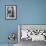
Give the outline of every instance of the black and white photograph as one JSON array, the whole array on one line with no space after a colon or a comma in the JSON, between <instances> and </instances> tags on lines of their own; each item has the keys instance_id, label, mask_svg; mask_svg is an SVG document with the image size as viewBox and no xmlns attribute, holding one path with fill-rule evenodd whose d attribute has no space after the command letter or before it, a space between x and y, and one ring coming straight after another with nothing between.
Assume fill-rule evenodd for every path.
<instances>
[{"instance_id":1,"label":"black and white photograph","mask_svg":"<svg viewBox=\"0 0 46 46\"><path fill-rule=\"evenodd\" d=\"M6 11L5 16L6 14L5 18L8 19L12 20L13 18L13 20L16 19L16 5L6 5L5 8L5 13Z\"/></svg>"},{"instance_id":2,"label":"black and white photograph","mask_svg":"<svg viewBox=\"0 0 46 46\"><path fill-rule=\"evenodd\" d=\"M44 41L46 44L46 25L41 25L37 24L39 25L35 24L37 25L33 24L19 24L18 27L18 41L20 44L18 45L23 46L31 46L33 43L33 46L34 46L34 44L38 45L36 44L42 45Z\"/></svg>"}]
</instances>

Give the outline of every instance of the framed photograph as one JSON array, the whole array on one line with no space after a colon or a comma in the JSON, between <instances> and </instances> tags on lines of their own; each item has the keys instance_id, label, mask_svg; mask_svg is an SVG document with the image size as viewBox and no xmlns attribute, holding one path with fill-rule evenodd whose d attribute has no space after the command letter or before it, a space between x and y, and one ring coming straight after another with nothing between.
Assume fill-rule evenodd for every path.
<instances>
[{"instance_id":1,"label":"framed photograph","mask_svg":"<svg viewBox=\"0 0 46 46\"><path fill-rule=\"evenodd\" d=\"M16 19L16 5L5 5L5 19L12 20Z\"/></svg>"},{"instance_id":2,"label":"framed photograph","mask_svg":"<svg viewBox=\"0 0 46 46\"><path fill-rule=\"evenodd\" d=\"M21 44L23 40L23 44L25 40L28 41L26 40L30 41L28 40L33 41L46 41L46 24L19 24L18 27L18 42L21 42ZM24 46L24 44L22 45Z\"/></svg>"}]
</instances>

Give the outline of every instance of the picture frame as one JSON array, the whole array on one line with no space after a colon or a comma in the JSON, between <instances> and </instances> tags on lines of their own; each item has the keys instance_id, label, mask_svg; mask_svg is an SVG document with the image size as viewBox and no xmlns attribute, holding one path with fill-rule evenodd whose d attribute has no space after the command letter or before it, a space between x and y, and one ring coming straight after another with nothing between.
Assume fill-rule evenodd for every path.
<instances>
[{"instance_id":1,"label":"picture frame","mask_svg":"<svg viewBox=\"0 0 46 46\"><path fill-rule=\"evenodd\" d=\"M16 5L5 5L5 19L8 20L16 20Z\"/></svg>"},{"instance_id":2,"label":"picture frame","mask_svg":"<svg viewBox=\"0 0 46 46\"><path fill-rule=\"evenodd\" d=\"M27 40L31 40L31 41L46 41L46 24L18 24L18 41L20 43L21 41L26 40L27 41ZM22 33L22 31L27 31L28 30L28 32L26 34L24 32ZM29 36L26 38L24 36ZM33 33L32 33L33 32ZM24 35L23 34L24 34ZM34 36L35 35L35 36ZM39 35L39 36L38 35ZM33 36L33 37L32 36ZM32 38L31 37L32 37Z\"/></svg>"}]
</instances>

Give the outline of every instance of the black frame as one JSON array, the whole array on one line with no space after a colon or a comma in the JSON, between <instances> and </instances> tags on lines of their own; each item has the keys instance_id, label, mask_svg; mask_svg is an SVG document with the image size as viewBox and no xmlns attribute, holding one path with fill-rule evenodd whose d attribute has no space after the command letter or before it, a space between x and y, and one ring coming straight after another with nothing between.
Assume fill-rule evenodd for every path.
<instances>
[{"instance_id":1,"label":"black frame","mask_svg":"<svg viewBox=\"0 0 46 46\"><path fill-rule=\"evenodd\" d=\"M5 20L16 20L17 18L17 7L16 5L5 5ZM7 12L6 8L7 6L11 7L9 6L15 6L16 8L15 7L16 13L15 15L16 17L15 19L7 19L6 16L6 10ZM10 17L9 16L9 18L10 18Z\"/></svg>"}]
</instances>

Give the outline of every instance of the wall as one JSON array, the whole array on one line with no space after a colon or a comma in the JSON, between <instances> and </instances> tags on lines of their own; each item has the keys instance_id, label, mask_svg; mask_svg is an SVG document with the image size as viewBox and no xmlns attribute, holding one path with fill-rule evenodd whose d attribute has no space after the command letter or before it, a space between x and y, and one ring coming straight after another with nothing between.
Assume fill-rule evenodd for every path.
<instances>
[{"instance_id":1,"label":"wall","mask_svg":"<svg viewBox=\"0 0 46 46\"><path fill-rule=\"evenodd\" d=\"M7 44L8 42L7 35L8 37L9 32L16 32L17 33L18 32L17 25L20 24L46 24L46 0L0 0L0 44ZM14 4L12 5L16 4L17 8L17 19L15 20L5 20L5 5L9 5L10 3L11 5ZM16 38L16 42L17 44L17 40Z\"/></svg>"}]
</instances>

